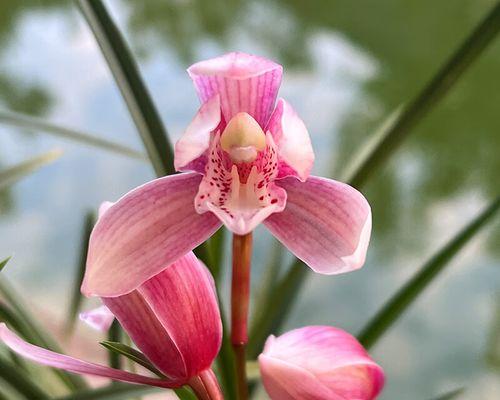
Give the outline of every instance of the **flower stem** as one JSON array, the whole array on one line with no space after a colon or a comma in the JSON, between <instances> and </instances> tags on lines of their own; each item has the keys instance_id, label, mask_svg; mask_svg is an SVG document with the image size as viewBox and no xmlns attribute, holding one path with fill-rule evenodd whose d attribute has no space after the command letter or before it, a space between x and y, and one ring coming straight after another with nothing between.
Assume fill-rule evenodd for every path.
<instances>
[{"instance_id":1,"label":"flower stem","mask_svg":"<svg viewBox=\"0 0 500 400\"><path fill-rule=\"evenodd\" d=\"M223 396L217 379L212 369L207 369L196 376L190 380L188 384L196 395L199 400L223 400Z\"/></svg>"},{"instance_id":2,"label":"flower stem","mask_svg":"<svg viewBox=\"0 0 500 400\"><path fill-rule=\"evenodd\" d=\"M245 351L248 340L248 318L250 283L251 258L252 248L252 233L244 235L233 235L233 259L232 264L233 268L232 277L231 300L231 341L235 355L236 365L238 400L248 400L248 388L246 374L246 362Z\"/></svg>"}]
</instances>

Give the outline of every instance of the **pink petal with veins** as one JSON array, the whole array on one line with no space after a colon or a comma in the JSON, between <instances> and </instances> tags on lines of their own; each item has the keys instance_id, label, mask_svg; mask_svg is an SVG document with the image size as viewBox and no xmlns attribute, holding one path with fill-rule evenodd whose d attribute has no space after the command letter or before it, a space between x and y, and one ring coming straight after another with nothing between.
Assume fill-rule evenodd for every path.
<instances>
[{"instance_id":1,"label":"pink petal with veins","mask_svg":"<svg viewBox=\"0 0 500 400\"><path fill-rule=\"evenodd\" d=\"M364 263L371 232L371 213L369 204L360 192L346 184L328 179L311 176L305 183L292 178L282 179L278 184L287 192L287 206L281 213L272 214L263 222L274 236L280 241L293 253L315 271L324 274L335 274L347 272L361 267Z\"/></svg>"},{"instance_id":2,"label":"pink petal with veins","mask_svg":"<svg viewBox=\"0 0 500 400\"><path fill-rule=\"evenodd\" d=\"M233 52L216 58L196 63L189 68L188 72L193 81L201 101L205 103L215 95L220 95L222 113L225 121L229 121L234 115L240 112L249 113L263 128L267 122L274 106L282 75L282 66L270 60L256 56L238 52Z\"/></svg>"},{"instance_id":3,"label":"pink petal with veins","mask_svg":"<svg viewBox=\"0 0 500 400\"><path fill-rule=\"evenodd\" d=\"M79 374L97 376L125 382L139 384L168 388L179 387L179 383L168 380L152 378L95 364L57 353L35 346L24 341L7 328L4 323L0 323L0 340L12 350L18 354L39 364L56 368Z\"/></svg>"},{"instance_id":4,"label":"pink petal with veins","mask_svg":"<svg viewBox=\"0 0 500 400\"><path fill-rule=\"evenodd\" d=\"M290 105L284 100L280 98L275 109L265 130L271 132L278 149L279 163L279 170L278 179L290 176L295 176L304 182L307 179L314 163L314 154L308 131L303 122Z\"/></svg>"},{"instance_id":5,"label":"pink petal with veins","mask_svg":"<svg viewBox=\"0 0 500 400\"><path fill-rule=\"evenodd\" d=\"M262 378L265 387L272 400L304 400L341 399L371 400L375 399L381 391L384 384L384 373L381 367L374 362L365 350L353 336L337 328L325 326L309 326L288 332L279 337L271 336L266 343L264 351L259 357Z\"/></svg>"},{"instance_id":6,"label":"pink petal with veins","mask_svg":"<svg viewBox=\"0 0 500 400\"><path fill-rule=\"evenodd\" d=\"M221 225L217 218L210 213L199 215L194 208L193 201L202 177L194 173L187 173L160 178L145 184L131 191L121 198L102 215L95 226L90 238L86 272L82 286L82 292L87 295L97 295L103 297L112 297L129 293L141 284L161 271L211 236Z\"/></svg>"}]
</instances>

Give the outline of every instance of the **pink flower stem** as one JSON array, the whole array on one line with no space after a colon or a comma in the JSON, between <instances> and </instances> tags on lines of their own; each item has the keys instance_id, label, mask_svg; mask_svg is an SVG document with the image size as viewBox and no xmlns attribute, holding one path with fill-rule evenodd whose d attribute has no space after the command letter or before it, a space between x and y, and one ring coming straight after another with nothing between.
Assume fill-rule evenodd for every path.
<instances>
[{"instance_id":1,"label":"pink flower stem","mask_svg":"<svg viewBox=\"0 0 500 400\"><path fill-rule=\"evenodd\" d=\"M219 385L216 377L214 373L211 369L207 369L191 379L188 384L196 395L199 400L223 400L223 396Z\"/></svg>"},{"instance_id":2,"label":"pink flower stem","mask_svg":"<svg viewBox=\"0 0 500 400\"><path fill-rule=\"evenodd\" d=\"M246 359L245 352L248 339L248 330L247 325L248 317L250 286L251 254L252 254L252 232L243 236L237 235L233 235L233 259L232 264L233 268L232 277L231 304L231 341L235 357L236 364L237 384L238 400L248 400L248 390L246 372Z\"/></svg>"}]
</instances>

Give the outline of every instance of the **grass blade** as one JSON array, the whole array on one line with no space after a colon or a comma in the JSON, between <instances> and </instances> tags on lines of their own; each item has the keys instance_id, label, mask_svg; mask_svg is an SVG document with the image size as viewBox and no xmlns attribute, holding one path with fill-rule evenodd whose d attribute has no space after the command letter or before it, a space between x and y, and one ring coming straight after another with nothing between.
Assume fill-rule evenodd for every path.
<instances>
[{"instance_id":1,"label":"grass blade","mask_svg":"<svg viewBox=\"0 0 500 400\"><path fill-rule=\"evenodd\" d=\"M20 372L21 370L17 368L2 356L0 354L0 378L7 383L20 394L24 396L28 400L38 399L42 400L51 398L43 391L24 373Z\"/></svg>"},{"instance_id":2,"label":"grass blade","mask_svg":"<svg viewBox=\"0 0 500 400\"><path fill-rule=\"evenodd\" d=\"M26 176L34 172L43 166L52 162L59 158L63 153L59 150L53 150L25 161L13 166L0 171L0 191L6 187L11 185Z\"/></svg>"},{"instance_id":3,"label":"grass blade","mask_svg":"<svg viewBox=\"0 0 500 400\"><path fill-rule=\"evenodd\" d=\"M165 378L165 375L160 372L146 357L143 353L129 346L119 342L109 341L104 341L99 343L111 352L110 353L122 355L147 369L155 374L161 378Z\"/></svg>"},{"instance_id":4,"label":"grass blade","mask_svg":"<svg viewBox=\"0 0 500 400\"><path fill-rule=\"evenodd\" d=\"M442 272L451 259L459 252L476 233L490 221L491 221L500 207L500 197L494 201L479 215L472 221L439 251L426 262L416 275L407 282L388 302L374 317L361 332L358 337L361 343L368 349L374 345L382 336L397 320L438 275Z\"/></svg>"},{"instance_id":5,"label":"grass blade","mask_svg":"<svg viewBox=\"0 0 500 400\"><path fill-rule=\"evenodd\" d=\"M41 328L41 326L24 304L21 298L8 283L4 277L0 278L0 296L12 307L13 314L23 327L23 331L19 332L25 339L31 343L51 350L62 354L62 350L51 336ZM79 376L68 373L62 370L54 369L54 372L67 387L72 390L86 388L87 386L84 380Z\"/></svg>"},{"instance_id":6,"label":"grass blade","mask_svg":"<svg viewBox=\"0 0 500 400\"><path fill-rule=\"evenodd\" d=\"M500 29L500 2L498 2L467 38L416 97L405 107L396 120L380 138L378 142L364 155L364 159L359 163L360 167L350 175L349 180L352 185L359 188L396 149L407 136L412 128L444 97L468 68L494 39Z\"/></svg>"},{"instance_id":7,"label":"grass blade","mask_svg":"<svg viewBox=\"0 0 500 400\"><path fill-rule=\"evenodd\" d=\"M122 340L123 332L121 326L117 319L115 318L108 332L108 339L105 343L118 343ZM111 368L121 369L121 353L117 351L109 351L108 364Z\"/></svg>"},{"instance_id":8,"label":"grass blade","mask_svg":"<svg viewBox=\"0 0 500 400\"><path fill-rule=\"evenodd\" d=\"M129 157L142 160L147 160L146 155L140 152L117 143L100 138L99 136L86 133L73 129L56 125L28 115L7 111L0 111L0 123L6 124L12 126L18 127L39 133L43 133L62 138L119 154Z\"/></svg>"},{"instance_id":9,"label":"grass blade","mask_svg":"<svg viewBox=\"0 0 500 400\"><path fill-rule=\"evenodd\" d=\"M460 389L455 389L451 391L432 399L433 400L450 400L454 399L465 392L465 388L458 388Z\"/></svg>"},{"instance_id":10,"label":"grass blade","mask_svg":"<svg viewBox=\"0 0 500 400\"><path fill-rule=\"evenodd\" d=\"M10 256L5 259L1 261L0 262L0 273L3 269L7 264L11 258Z\"/></svg>"},{"instance_id":11,"label":"grass blade","mask_svg":"<svg viewBox=\"0 0 500 400\"><path fill-rule=\"evenodd\" d=\"M79 0L78 3L82 12L91 28L119 88L126 103L133 120L139 132L149 157L157 176L161 176L174 173L172 148L168 140L167 133L151 98L141 77L136 63L124 39L111 18L102 1L98 0Z\"/></svg>"},{"instance_id":12,"label":"grass blade","mask_svg":"<svg viewBox=\"0 0 500 400\"><path fill-rule=\"evenodd\" d=\"M76 276L75 277L69 305L68 314L66 321L66 333L69 334L73 331L75 323L83 301L83 297L80 291L80 289L83 279L85 271L88 250L88 246L90 235L96 220L95 214L93 211L89 211L85 216L83 225L80 250L79 259Z\"/></svg>"}]
</instances>

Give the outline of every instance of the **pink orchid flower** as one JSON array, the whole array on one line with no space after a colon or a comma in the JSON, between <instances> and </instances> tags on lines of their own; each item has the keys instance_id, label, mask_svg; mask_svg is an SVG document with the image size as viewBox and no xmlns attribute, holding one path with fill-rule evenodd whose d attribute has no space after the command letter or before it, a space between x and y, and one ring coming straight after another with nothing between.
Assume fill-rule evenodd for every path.
<instances>
[{"instance_id":1,"label":"pink orchid flower","mask_svg":"<svg viewBox=\"0 0 500 400\"><path fill-rule=\"evenodd\" d=\"M120 381L169 388L179 387L188 384L196 391L200 399L223 399L211 366L221 346L222 334L222 325L212 277L206 267L190 252L156 275L144 282L139 282L131 292L115 297L101 297L105 307L101 307L98 311L85 316L94 326L103 329L116 317L139 349L165 377L154 378L107 367L66 356L27 343L10 331L5 324L0 324L0 340L17 353L38 363L76 373L105 377Z\"/></svg>"},{"instance_id":2,"label":"pink orchid flower","mask_svg":"<svg viewBox=\"0 0 500 400\"><path fill-rule=\"evenodd\" d=\"M202 103L201 107L175 147L175 167L184 173L154 180L129 192L110 208L95 227L90 242L87 273L82 287L83 293L104 296L115 296L131 290L135 281L146 280L171 263L206 240L223 224L236 235L248 234L261 222L294 254L318 273L337 274L361 267L364 262L371 231L371 214L369 204L358 191L348 185L332 180L309 175L315 157L306 127L290 105L283 99L276 101L283 67L267 59L242 53L230 53L223 56L195 64L188 69Z\"/></svg>"},{"instance_id":3,"label":"pink orchid flower","mask_svg":"<svg viewBox=\"0 0 500 400\"><path fill-rule=\"evenodd\" d=\"M309 326L288 332L279 337L270 336L266 343L264 351L259 357L259 364L264 387L272 400L371 400L376 398L383 388L384 382L384 373L381 367L372 360L365 350L353 336L339 329L326 326Z\"/></svg>"}]
</instances>

